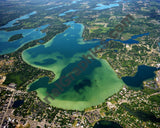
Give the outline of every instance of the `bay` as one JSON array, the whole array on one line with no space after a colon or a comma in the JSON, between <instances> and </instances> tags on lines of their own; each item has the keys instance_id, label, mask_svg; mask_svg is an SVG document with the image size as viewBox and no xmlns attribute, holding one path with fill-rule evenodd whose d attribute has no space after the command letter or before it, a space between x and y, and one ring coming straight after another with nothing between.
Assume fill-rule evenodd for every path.
<instances>
[{"instance_id":1,"label":"bay","mask_svg":"<svg viewBox=\"0 0 160 128\"><path fill-rule=\"evenodd\" d=\"M29 85L29 91L33 91L36 90L41 100L47 103L45 98L47 97L50 105L65 109L74 110L84 110L85 108L100 104L100 103L104 102L106 98L110 96L119 91L123 84L122 80L118 78L116 74L109 64L105 60L99 59L95 57L93 58L89 58L90 63L81 64L82 60L86 62L83 57L83 55L87 56L92 54L89 50L101 44L99 40L84 41L82 37L83 29L84 31L84 25L71 21L71 22L64 23L70 27L62 33L58 34L47 43L38 45L34 47L28 49L23 52L22 55L24 61L32 66L48 70L54 72L56 76L52 82L49 82L49 78L45 77L37 80ZM67 77L73 70L75 68L79 68L80 72L79 75L73 75L74 79ZM60 84L58 88L56 85L60 83L58 82L65 77L63 81L64 85ZM60 94L56 95L59 90ZM63 89L63 91L60 90L59 87Z\"/></svg>"}]
</instances>

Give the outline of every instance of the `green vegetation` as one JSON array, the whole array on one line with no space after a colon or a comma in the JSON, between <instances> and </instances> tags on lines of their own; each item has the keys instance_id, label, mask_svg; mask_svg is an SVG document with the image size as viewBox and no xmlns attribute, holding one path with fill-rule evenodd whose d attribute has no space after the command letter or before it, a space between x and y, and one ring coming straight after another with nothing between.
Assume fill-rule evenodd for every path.
<instances>
[{"instance_id":1,"label":"green vegetation","mask_svg":"<svg viewBox=\"0 0 160 128\"><path fill-rule=\"evenodd\" d=\"M23 38L23 35L21 34L18 34L14 35L11 37L10 38L8 41L12 41L17 40Z\"/></svg>"},{"instance_id":2,"label":"green vegetation","mask_svg":"<svg viewBox=\"0 0 160 128\"><path fill-rule=\"evenodd\" d=\"M12 72L8 72L6 76L7 77L4 83L5 84L7 85L11 83L16 83L16 89L26 90L27 85L32 81L34 81L34 80L44 76L48 76L50 79L50 80L54 78L54 74L52 72L48 71L44 71L40 69L32 67L31 66L27 64L22 61L16 61L12 67Z\"/></svg>"},{"instance_id":3,"label":"green vegetation","mask_svg":"<svg viewBox=\"0 0 160 128\"><path fill-rule=\"evenodd\" d=\"M154 103L156 103L160 105L160 95L154 95L150 97L149 96L149 100Z\"/></svg>"},{"instance_id":4,"label":"green vegetation","mask_svg":"<svg viewBox=\"0 0 160 128\"><path fill-rule=\"evenodd\" d=\"M148 111L136 110L130 109L133 108L133 106L131 107L129 104L125 103L124 103L120 105L123 107L124 107L125 110L129 112L129 114L130 114L140 119L141 120L146 121L159 122L160 121L160 117L159 119L155 117L155 115L151 112L147 110Z\"/></svg>"},{"instance_id":5,"label":"green vegetation","mask_svg":"<svg viewBox=\"0 0 160 128\"><path fill-rule=\"evenodd\" d=\"M8 95L12 94L12 92L8 90L4 90L0 88L0 111L4 110L3 105L5 105L7 101L6 101L10 96Z\"/></svg>"}]
</instances>

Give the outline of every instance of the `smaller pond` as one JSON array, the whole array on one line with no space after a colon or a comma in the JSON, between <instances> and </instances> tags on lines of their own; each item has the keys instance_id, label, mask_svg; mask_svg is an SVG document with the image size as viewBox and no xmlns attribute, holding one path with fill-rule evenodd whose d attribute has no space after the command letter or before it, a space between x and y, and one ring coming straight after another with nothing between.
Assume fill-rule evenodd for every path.
<instances>
[{"instance_id":1,"label":"smaller pond","mask_svg":"<svg viewBox=\"0 0 160 128\"><path fill-rule=\"evenodd\" d=\"M139 66L138 65L138 70L136 74L134 74L136 75L132 77L130 76L122 77L123 82L127 85L133 87L141 87L143 81L151 78L154 78L156 75L154 72L158 70L156 67L152 67L143 65Z\"/></svg>"},{"instance_id":2,"label":"smaller pond","mask_svg":"<svg viewBox=\"0 0 160 128\"><path fill-rule=\"evenodd\" d=\"M133 110L133 107L132 110L130 105L126 103L122 103L122 105L121 103L122 107L132 115L136 117L141 120L147 122L145 121L150 121L156 123L156 122L160 122L160 118L157 118L152 112L148 111L137 110Z\"/></svg>"},{"instance_id":3,"label":"smaller pond","mask_svg":"<svg viewBox=\"0 0 160 128\"><path fill-rule=\"evenodd\" d=\"M124 128L122 127L117 123L112 121L107 121L104 120L97 122L94 126L93 128Z\"/></svg>"},{"instance_id":4,"label":"smaller pond","mask_svg":"<svg viewBox=\"0 0 160 128\"><path fill-rule=\"evenodd\" d=\"M24 102L24 100L17 100L17 102L16 100L12 106L13 108L17 108L23 104Z\"/></svg>"}]
</instances>

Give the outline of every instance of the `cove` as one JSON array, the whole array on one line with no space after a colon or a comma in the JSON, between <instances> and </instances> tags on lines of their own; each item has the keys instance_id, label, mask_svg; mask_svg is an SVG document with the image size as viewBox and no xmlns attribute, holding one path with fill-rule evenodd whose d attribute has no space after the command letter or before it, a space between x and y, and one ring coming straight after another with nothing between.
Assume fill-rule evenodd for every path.
<instances>
[{"instance_id":1,"label":"cove","mask_svg":"<svg viewBox=\"0 0 160 128\"><path fill-rule=\"evenodd\" d=\"M84 55L86 56L92 53L88 50L95 47L100 44L99 40L84 41L82 37L83 29L84 31L84 25L71 21L64 24L70 27L62 33L56 35L56 36L46 43L35 46L26 50L22 52L22 57L24 61L32 66L51 71L55 72L55 77L53 81L49 82L49 77L44 77L35 81L28 86L28 91L32 91L36 90L38 95L42 101L46 102L45 98L47 97L51 105L60 108L71 110L83 110L86 108L97 105L105 101L106 98L110 96L119 91L123 84L122 80L118 78L116 74L109 64L104 60L96 58L88 59L93 63L89 63L84 70L80 69L81 73L75 77L74 75L74 80L70 79L66 79L62 82L66 83L69 82L71 83L67 86L59 85L63 90L57 97L56 95L57 91L60 91L56 84L62 76L68 76L73 69L77 66L79 62L83 60L82 56Z\"/></svg>"},{"instance_id":2,"label":"cove","mask_svg":"<svg viewBox=\"0 0 160 128\"><path fill-rule=\"evenodd\" d=\"M12 31L8 31L10 32L4 31L5 30L0 31L0 55L2 55L14 52L20 48L25 44L34 40L42 38L47 34L45 33L43 33L40 31L48 27L50 25L44 25L37 28L29 29L23 29ZM12 41L8 41L10 37L14 36L15 35L17 34L22 34L23 36L23 38L16 40Z\"/></svg>"},{"instance_id":3,"label":"cove","mask_svg":"<svg viewBox=\"0 0 160 128\"><path fill-rule=\"evenodd\" d=\"M17 21L27 19L32 15L34 15L38 12L34 11L30 13L15 19L9 22L5 25L0 27L1 28L6 28L15 26L17 25L14 25Z\"/></svg>"},{"instance_id":4,"label":"cove","mask_svg":"<svg viewBox=\"0 0 160 128\"><path fill-rule=\"evenodd\" d=\"M149 33L145 33L143 34L135 35L130 38L131 39L126 40L122 41L124 40L114 39L107 39L106 42L111 41L109 40L118 41L125 44L138 44L140 42L136 40L136 39L140 37L147 36L149 35Z\"/></svg>"}]
</instances>

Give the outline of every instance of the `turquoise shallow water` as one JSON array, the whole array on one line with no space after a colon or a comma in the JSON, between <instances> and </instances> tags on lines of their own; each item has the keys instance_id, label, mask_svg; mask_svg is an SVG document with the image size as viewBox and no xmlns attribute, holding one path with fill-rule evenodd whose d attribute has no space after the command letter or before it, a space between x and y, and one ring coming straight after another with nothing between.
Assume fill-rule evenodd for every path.
<instances>
[{"instance_id":1,"label":"turquoise shallow water","mask_svg":"<svg viewBox=\"0 0 160 128\"><path fill-rule=\"evenodd\" d=\"M25 50L22 55L23 59L29 64L33 66L48 70L53 71L56 75L55 79L50 83L48 83L49 79L46 77L37 80L29 86L29 91L37 90L38 96L45 102L57 107L67 109L72 109L83 110L83 109L103 102L107 97L112 95L118 91L122 86L123 82L117 76L108 63L104 60L99 59L95 58L88 60L84 59L83 55L87 56L89 53L91 56L91 52L88 51L100 44L99 40L83 41L82 35L84 27L84 25L73 22L67 22L66 25L71 26L62 33L57 35L50 41L43 45L39 45L29 49Z\"/></svg>"},{"instance_id":2,"label":"turquoise shallow water","mask_svg":"<svg viewBox=\"0 0 160 128\"><path fill-rule=\"evenodd\" d=\"M107 5L106 5L99 3L95 6L98 6L93 9L94 10L102 10L111 8L119 6L119 2L121 2L123 0L117 0L112 2L115 2ZM123 1L125 3L127 1Z\"/></svg>"}]
</instances>

